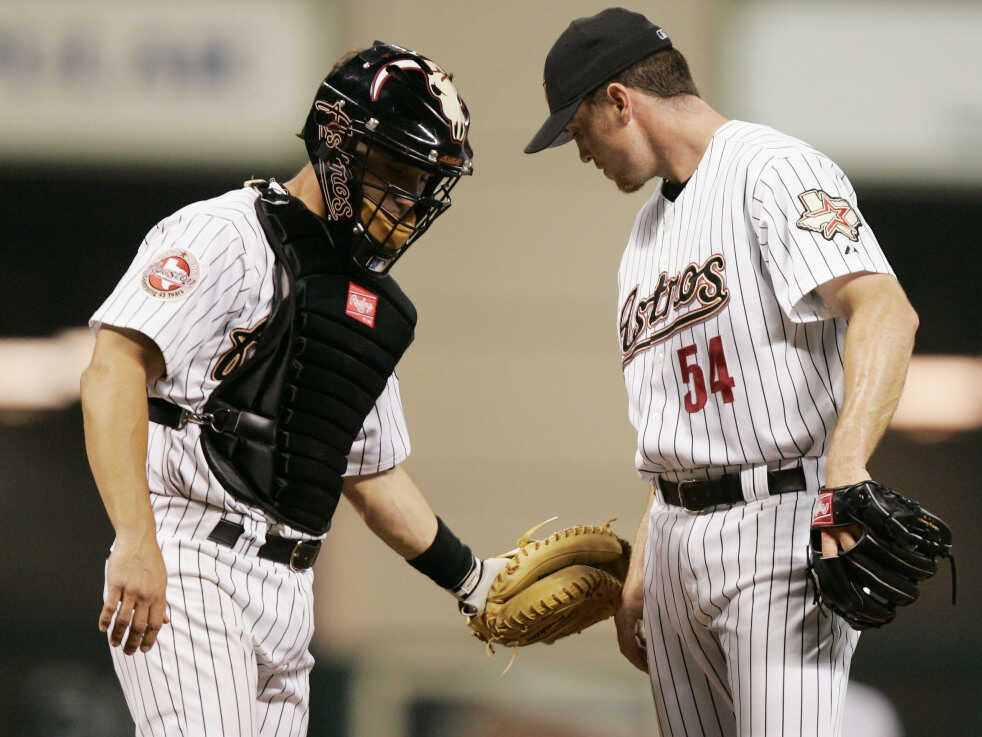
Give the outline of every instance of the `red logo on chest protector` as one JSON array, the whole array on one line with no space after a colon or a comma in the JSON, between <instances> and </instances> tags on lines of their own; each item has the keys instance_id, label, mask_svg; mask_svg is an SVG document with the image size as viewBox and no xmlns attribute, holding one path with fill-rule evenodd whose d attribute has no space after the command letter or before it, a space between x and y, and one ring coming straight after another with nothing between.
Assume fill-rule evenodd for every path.
<instances>
[{"instance_id":1,"label":"red logo on chest protector","mask_svg":"<svg viewBox=\"0 0 982 737\"><path fill-rule=\"evenodd\" d=\"M349 286L345 311L348 316L370 327L374 327L378 298L375 294L349 281Z\"/></svg>"},{"instance_id":2,"label":"red logo on chest protector","mask_svg":"<svg viewBox=\"0 0 982 737\"><path fill-rule=\"evenodd\" d=\"M834 524L833 511L833 491L819 492L816 503L812 523L813 526L826 526Z\"/></svg>"}]
</instances>

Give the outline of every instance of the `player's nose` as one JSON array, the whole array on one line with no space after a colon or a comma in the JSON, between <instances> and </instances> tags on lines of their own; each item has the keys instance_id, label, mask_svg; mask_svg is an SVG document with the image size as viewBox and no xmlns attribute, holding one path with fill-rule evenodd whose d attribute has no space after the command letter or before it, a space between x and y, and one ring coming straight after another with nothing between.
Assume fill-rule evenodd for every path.
<instances>
[{"instance_id":1,"label":"player's nose","mask_svg":"<svg viewBox=\"0 0 982 737\"><path fill-rule=\"evenodd\" d=\"M412 206L411 202L405 198L390 194L383 200L383 209L396 218L400 218L406 214Z\"/></svg>"},{"instance_id":2,"label":"player's nose","mask_svg":"<svg viewBox=\"0 0 982 737\"><path fill-rule=\"evenodd\" d=\"M589 152L581 142L581 141L575 138L575 143L578 149L579 159L584 163L588 163L592 160L592 156Z\"/></svg>"}]
</instances>

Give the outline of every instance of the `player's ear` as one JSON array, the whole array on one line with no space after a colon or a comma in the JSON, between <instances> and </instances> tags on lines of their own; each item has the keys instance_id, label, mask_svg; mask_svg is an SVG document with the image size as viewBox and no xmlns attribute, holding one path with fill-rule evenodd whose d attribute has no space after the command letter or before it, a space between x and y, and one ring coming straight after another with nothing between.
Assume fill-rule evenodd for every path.
<instances>
[{"instance_id":1,"label":"player's ear","mask_svg":"<svg viewBox=\"0 0 982 737\"><path fill-rule=\"evenodd\" d=\"M630 120L633 113L631 96L627 87L617 82L607 85L606 96L607 100L614 108L615 115L623 124Z\"/></svg>"}]
</instances>

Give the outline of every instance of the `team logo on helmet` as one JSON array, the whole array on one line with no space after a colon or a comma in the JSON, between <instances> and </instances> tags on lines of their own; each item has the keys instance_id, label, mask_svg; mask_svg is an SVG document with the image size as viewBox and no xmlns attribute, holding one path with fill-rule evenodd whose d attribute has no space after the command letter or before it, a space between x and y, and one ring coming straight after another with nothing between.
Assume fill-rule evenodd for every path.
<instances>
[{"instance_id":1,"label":"team logo on helmet","mask_svg":"<svg viewBox=\"0 0 982 737\"><path fill-rule=\"evenodd\" d=\"M316 166L325 196L328 218L335 221L352 217L353 211L350 199L349 173L350 157L340 150L344 141L352 132L350 116L344 112L344 99L331 103L317 100L315 104L317 111L328 120L324 123L317 123L317 137L329 148L337 151L337 155L329 162L317 161Z\"/></svg>"},{"instance_id":2,"label":"team logo on helmet","mask_svg":"<svg viewBox=\"0 0 982 737\"><path fill-rule=\"evenodd\" d=\"M190 293L200 280L200 266L195 256L190 252L178 249L173 249L160 254L144 271L141 278L141 284L144 290L153 297L167 300L180 298Z\"/></svg>"},{"instance_id":3,"label":"team logo on helmet","mask_svg":"<svg viewBox=\"0 0 982 737\"><path fill-rule=\"evenodd\" d=\"M398 59L386 63L377 71L371 84L370 92L372 101L377 101L383 87L391 75L390 68L418 71L425 75L430 93L440 104L443 115L450 123L452 141L462 142L466 136L468 123L458 92L449 75L435 63L424 57L420 57L425 67L414 59Z\"/></svg>"},{"instance_id":4,"label":"team logo on helmet","mask_svg":"<svg viewBox=\"0 0 982 737\"><path fill-rule=\"evenodd\" d=\"M798 228L820 233L824 238L831 241L838 234L842 234L852 241L858 241L858 229L861 224L858 215L846 199L832 197L822 190L811 189L798 195L799 199L807 209L796 223Z\"/></svg>"}]
</instances>

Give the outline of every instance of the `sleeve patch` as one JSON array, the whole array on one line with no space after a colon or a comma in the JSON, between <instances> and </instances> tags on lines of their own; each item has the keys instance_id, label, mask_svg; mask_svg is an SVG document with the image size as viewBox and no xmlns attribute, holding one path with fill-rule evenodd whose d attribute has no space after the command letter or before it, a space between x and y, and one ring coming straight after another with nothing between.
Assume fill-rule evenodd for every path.
<instances>
[{"instance_id":1,"label":"sleeve patch","mask_svg":"<svg viewBox=\"0 0 982 737\"><path fill-rule=\"evenodd\" d=\"M179 249L172 249L159 254L144 271L141 277L141 286L152 297L165 300L179 299L191 293L200 281L201 273L199 262L191 252Z\"/></svg>"},{"instance_id":2,"label":"sleeve patch","mask_svg":"<svg viewBox=\"0 0 982 737\"><path fill-rule=\"evenodd\" d=\"M858 241L858 229L861 225L859 217L847 200L833 197L822 190L812 189L799 194L798 197L806 209L796 223L798 228L819 233L827 240L831 241L838 234L842 234L852 241Z\"/></svg>"}]
</instances>

